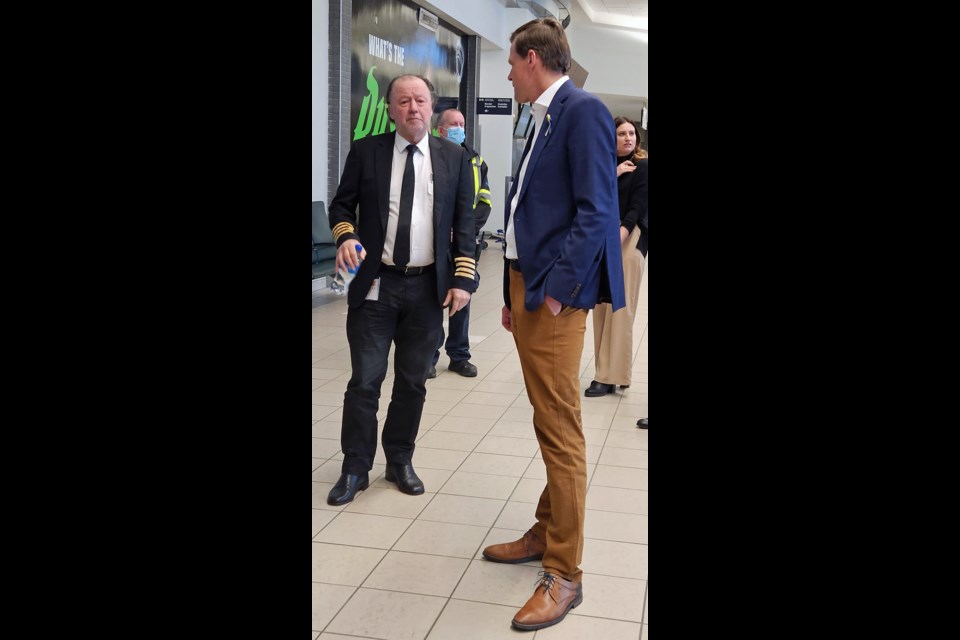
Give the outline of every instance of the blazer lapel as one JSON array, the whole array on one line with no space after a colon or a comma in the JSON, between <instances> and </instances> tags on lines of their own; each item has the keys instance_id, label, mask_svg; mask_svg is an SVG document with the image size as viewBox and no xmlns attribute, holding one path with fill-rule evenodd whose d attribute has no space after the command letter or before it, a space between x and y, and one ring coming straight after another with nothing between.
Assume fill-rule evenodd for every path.
<instances>
[{"instance_id":1,"label":"blazer lapel","mask_svg":"<svg viewBox=\"0 0 960 640\"><path fill-rule=\"evenodd\" d=\"M441 220L441 206L445 199L449 177L452 170L448 163L448 157L443 151L443 144L439 138L428 134L431 153L431 162L433 175L427 179L432 179L434 191L433 198L433 217L435 232L439 227Z\"/></svg>"},{"instance_id":2,"label":"blazer lapel","mask_svg":"<svg viewBox=\"0 0 960 640\"><path fill-rule=\"evenodd\" d=\"M517 166L517 174L512 177L511 186L507 199L507 203L511 202L515 194L517 189L520 167L522 166L531 146L534 135L533 131L530 132L532 133L528 136L526 144L520 160Z\"/></svg>"},{"instance_id":3,"label":"blazer lapel","mask_svg":"<svg viewBox=\"0 0 960 640\"><path fill-rule=\"evenodd\" d=\"M533 176L540 158L551 140L551 136L554 132L559 122L565 101L569 95L572 81L568 80L559 88L552 101L543 122L536 133L537 142L529 159L524 176L524 183L529 183ZM525 197L526 189L520 195L518 205Z\"/></svg>"},{"instance_id":4,"label":"blazer lapel","mask_svg":"<svg viewBox=\"0 0 960 640\"><path fill-rule=\"evenodd\" d=\"M392 166L392 156L395 143L395 131L389 136L382 138L375 151L375 181L377 188L378 205L383 232L383 237L386 237L386 233L389 214L389 196Z\"/></svg>"}]
</instances>

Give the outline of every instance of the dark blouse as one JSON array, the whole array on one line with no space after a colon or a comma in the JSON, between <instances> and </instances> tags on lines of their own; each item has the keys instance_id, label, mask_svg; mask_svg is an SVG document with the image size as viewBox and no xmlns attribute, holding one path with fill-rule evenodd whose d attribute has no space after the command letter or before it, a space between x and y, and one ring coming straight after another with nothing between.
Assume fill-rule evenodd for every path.
<instances>
[{"instance_id":1,"label":"dark blouse","mask_svg":"<svg viewBox=\"0 0 960 640\"><path fill-rule=\"evenodd\" d=\"M648 218L648 159L644 158L640 160L635 160L636 169L632 172L622 174L618 178L618 194L621 225L631 233L638 223L641 228L641 234L637 247L646 258L647 252ZM617 158L618 165L624 161L632 158L632 155Z\"/></svg>"}]
</instances>

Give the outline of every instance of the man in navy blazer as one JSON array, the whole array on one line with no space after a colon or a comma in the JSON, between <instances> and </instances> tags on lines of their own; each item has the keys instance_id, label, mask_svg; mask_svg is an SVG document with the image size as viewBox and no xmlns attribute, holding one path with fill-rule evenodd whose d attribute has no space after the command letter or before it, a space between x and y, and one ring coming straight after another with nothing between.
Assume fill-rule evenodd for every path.
<instances>
[{"instance_id":1,"label":"man in navy blazer","mask_svg":"<svg viewBox=\"0 0 960 640\"><path fill-rule=\"evenodd\" d=\"M533 595L512 620L515 629L536 630L561 622L570 609L582 603L581 568L586 487L585 439L582 428L579 372L588 311L601 301L610 302L614 311L625 306L619 227L615 134L611 113L597 98L573 86L566 74L573 61L563 27L553 18L530 20L511 34L510 79L518 102L531 102L536 123L506 202L503 326L514 335L528 396L534 410L533 423L548 478L536 509L536 523L518 540L486 547L482 556L494 562L519 563L542 559L543 576Z\"/></svg>"},{"instance_id":2,"label":"man in navy blazer","mask_svg":"<svg viewBox=\"0 0 960 640\"><path fill-rule=\"evenodd\" d=\"M382 443L387 463L385 479L398 485L401 492L417 495L425 490L411 463L426 393L425 384L441 329L443 308L448 307L451 316L466 306L476 288L476 272L473 204L474 194L469 157L460 145L429 135L431 118L437 99L432 84L424 76L404 75L392 79L387 90L388 111L397 131L358 140L351 145L337 192L329 207L330 226L337 246L337 270L360 267L348 290L347 332L352 370L344 398L341 439L344 457L341 476L329 493L327 503L337 506L352 502L357 491L367 488L376 448L380 390L386 374L391 343L395 344L393 390L382 434ZM416 177L405 187L409 171Z\"/></svg>"}]
</instances>

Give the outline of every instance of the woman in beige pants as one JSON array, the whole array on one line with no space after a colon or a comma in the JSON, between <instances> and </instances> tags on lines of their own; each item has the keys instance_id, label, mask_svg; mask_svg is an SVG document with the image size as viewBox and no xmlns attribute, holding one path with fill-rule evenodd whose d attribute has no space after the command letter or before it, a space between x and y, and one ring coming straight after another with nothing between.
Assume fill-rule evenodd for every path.
<instances>
[{"instance_id":1,"label":"woman in beige pants","mask_svg":"<svg viewBox=\"0 0 960 640\"><path fill-rule=\"evenodd\" d=\"M637 125L623 116L615 118L617 141L617 173L621 225L620 230L626 307L613 313L609 303L599 304L593 309L595 359L596 377L585 391L586 397L598 397L614 392L617 385L624 389L631 385L632 360L634 355L633 328L647 250L648 200L647 153L637 146Z\"/></svg>"}]
</instances>

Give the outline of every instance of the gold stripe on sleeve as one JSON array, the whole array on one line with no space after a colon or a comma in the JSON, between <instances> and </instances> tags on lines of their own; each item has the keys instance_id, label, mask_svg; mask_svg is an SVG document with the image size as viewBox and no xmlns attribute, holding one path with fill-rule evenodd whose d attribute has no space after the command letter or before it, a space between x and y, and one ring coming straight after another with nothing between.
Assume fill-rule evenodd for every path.
<instances>
[{"instance_id":1,"label":"gold stripe on sleeve","mask_svg":"<svg viewBox=\"0 0 960 640\"><path fill-rule=\"evenodd\" d=\"M460 276L471 279L475 279L476 271L476 262L474 258L468 257L455 257L455 269L454 276Z\"/></svg>"},{"instance_id":2,"label":"gold stripe on sleeve","mask_svg":"<svg viewBox=\"0 0 960 640\"><path fill-rule=\"evenodd\" d=\"M355 233L353 225L347 222L341 222L334 226L332 230L332 234L334 237L335 242L339 241L340 236L347 233Z\"/></svg>"}]
</instances>

